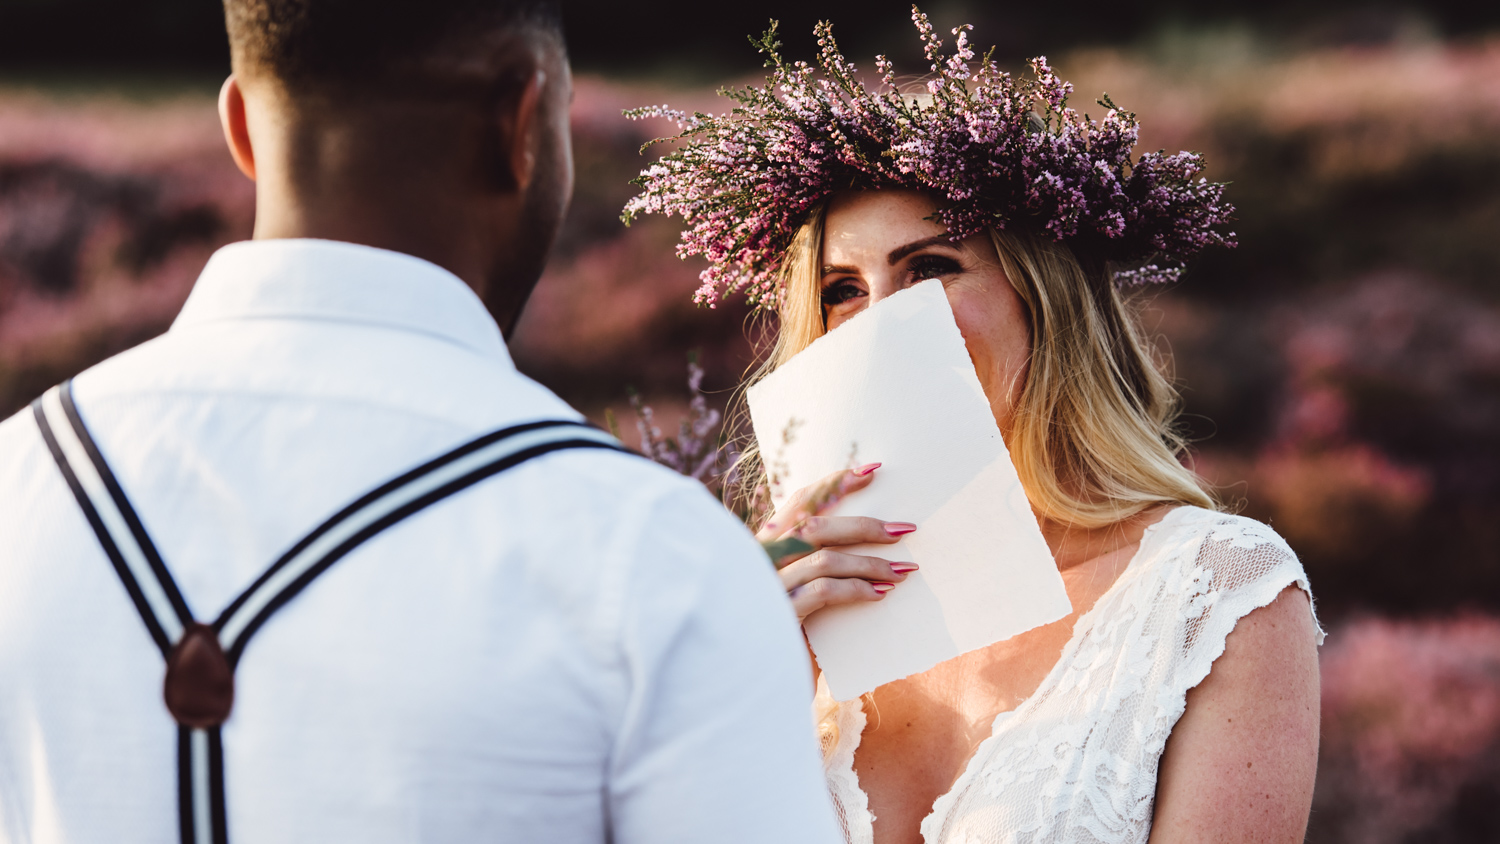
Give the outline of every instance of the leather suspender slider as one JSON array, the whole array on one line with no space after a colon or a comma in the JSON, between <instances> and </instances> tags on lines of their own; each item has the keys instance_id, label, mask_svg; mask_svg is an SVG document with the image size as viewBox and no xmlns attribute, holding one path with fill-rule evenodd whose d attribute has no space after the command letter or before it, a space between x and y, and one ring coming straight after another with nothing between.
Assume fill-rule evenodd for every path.
<instances>
[{"instance_id":1,"label":"leather suspender slider","mask_svg":"<svg viewBox=\"0 0 1500 844\"><path fill-rule=\"evenodd\" d=\"M219 726L227 720L232 709L234 697L234 678L233 671L212 626L194 621L187 626L181 639L168 655L164 689L166 706L176 722L184 726L201 729Z\"/></svg>"}]
</instances>

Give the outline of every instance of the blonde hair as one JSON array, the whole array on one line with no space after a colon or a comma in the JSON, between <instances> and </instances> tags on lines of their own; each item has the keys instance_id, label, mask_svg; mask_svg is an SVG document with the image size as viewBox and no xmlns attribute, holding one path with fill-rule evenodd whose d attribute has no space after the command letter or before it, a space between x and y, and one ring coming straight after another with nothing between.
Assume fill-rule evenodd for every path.
<instances>
[{"instance_id":1,"label":"blonde hair","mask_svg":"<svg viewBox=\"0 0 1500 844\"><path fill-rule=\"evenodd\" d=\"M1001 267L1028 310L1032 349L1026 376L1013 412L1007 445L1027 495L1040 518L1088 529L1114 524L1160 503L1180 503L1212 508L1216 505L1200 479L1178 459L1187 446L1174 424L1180 411L1180 396L1158 366L1131 309L1101 266L1090 273L1068 247L1050 239L990 230ZM792 358L825 333L820 294L825 208L818 208L796 234L782 263L780 322L773 348L745 383L747 388ZM764 479L756 444L749 443L739 464L741 506Z\"/></svg>"},{"instance_id":2,"label":"blonde hair","mask_svg":"<svg viewBox=\"0 0 1500 844\"><path fill-rule=\"evenodd\" d=\"M1217 505L1199 478L1178 459L1187 446L1174 424L1180 411L1180 396L1158 366L1130 308L1103 267L1088 271L1071 250L1053 240L993 230L989 231L1002 268L1028 311L1032 348L1025 380L1013 411L1007 445L1026 494L1039 517L1087 529L1112 525L1161 503L1182 503L1213 509ZM826 208L817 208L796 234L782 262L780 320L774 345L739 393L791 359L825 333L821 299L821 270ZM739 482L737 507L752 513L766 481L756 442L751 441L736 467ZM824 754L831 753L838 742L837 702L820 689L813 706Z\"/></svg>"}]
</instances>

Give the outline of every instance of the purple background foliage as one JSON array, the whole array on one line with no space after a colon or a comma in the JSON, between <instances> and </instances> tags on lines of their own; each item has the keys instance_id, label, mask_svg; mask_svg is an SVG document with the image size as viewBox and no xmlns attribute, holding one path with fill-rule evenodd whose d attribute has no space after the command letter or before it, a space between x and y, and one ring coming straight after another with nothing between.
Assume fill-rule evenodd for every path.
<instances>
[{"instance_id":1,"label":"purple background foliage","mask_svg":"<svg viewBox=\"0 0 1500 844\"><path fill-rule=\"evenodd\" d=\"M1083 102L1104 91L1142 116L1142 149L1197 149L1207 154L1209 179L1230 181L1241 248L1199 256L1178 285L1143 291L1144 320L1185 391L1195 464L1239 511L1271 522L1305 559L1330 633L1323 657L1325 723L1320 778L1310 840L1327 842L1451 842L1500 840L1500 499L1500 39L1476 34L1446 41L1414 19L1372 40L1270 38L1250 27L1162 28L1123 47L1080 48L1050 57ZM0 413L14 413L49 384L166 329L211 249L249 234L254 194L221 149L210 86L38 85L0 81ZM675 222L647 218L626 231L616 219L644 162L636 150L658 127L627 122L619 110L661 101L690 109L723 108L708 85L686 77L581 75L574 112L579 185L562 240L514 341L521 367L600 420L613 407L629 442L636 440L626 385L638 389L664 431L676 430L694 395L683 389L685 354L699 349L710 410L721 409L759 336L736 301L708 311L690 302L703 264L674 258ZM873 58L845 39L850 58L873 69ZM804 59L810 46L787 35L789 54ZM898 57L898 73L923 69Z\"/></svg>"}]
</instances>

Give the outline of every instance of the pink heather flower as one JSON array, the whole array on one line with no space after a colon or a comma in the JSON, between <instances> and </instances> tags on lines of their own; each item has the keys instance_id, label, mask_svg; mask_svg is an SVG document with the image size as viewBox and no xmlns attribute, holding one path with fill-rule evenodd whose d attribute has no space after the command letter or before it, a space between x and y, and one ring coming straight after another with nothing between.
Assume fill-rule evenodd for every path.
<instances>
[{"instance_id":1,"label":"pink heather flower","mask_svg":"<svg viewBox=\"0 0 1500 844\"><path fill-rule=\"evenodd\" d=\"M678 123L677 149L645 169L635 183L643 190L624 207L622 218L627 224L640 213L677 214L686 222L677 254L703 256L710 262L694 299L712 307L724 293L743 292L754 306L774 309L780 301L780 259L808 212L836 189L912 188L933 194L946 204L937 216L956 240L990 227L1028 231L1055 238L1104 261L1137 266L1114 273L1120 286L1177 279L1184 260L1209 245L1234 246L1234 234L1222 232L1234 210L1223 198L1224 185L1202 179L1203 161L1197 153L1131 155L1140 130L1135 116L1103 97L1104 119L1092 122L1066 105L1074 87L1056 75L1043 56L1031 61L1033 81L1018 81L986 61L970 76L969 25L954 28L954 50L945 56L929 19L914 6L912 16L933 74L925 85L931 99L921 102L894 89L894 67L884 55L875 59L883 89L870 92L837 46L828 22L816 26L819 76L808 62L787 63L780 55L775 23L755 44L772 70L765 86L724 91L738 106L724 115L686 114L662 105L627 111L630 118L662 117Z\"/></svg>"}]
</instances>

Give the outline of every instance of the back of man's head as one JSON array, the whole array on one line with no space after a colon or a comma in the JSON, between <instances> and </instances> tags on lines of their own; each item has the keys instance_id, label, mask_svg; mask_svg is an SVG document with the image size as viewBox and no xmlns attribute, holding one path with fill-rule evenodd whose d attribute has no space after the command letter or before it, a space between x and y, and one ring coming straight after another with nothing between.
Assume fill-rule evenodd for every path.
<instances>
[{"instance_id":1,"label":"back of man's head","mask_svg":"<svg viewBox=\"0 0 1500 844\"><path fill-rule=\"evenodd\" d=\"M567 206L573 181L568 125L571 86L557 0L224 0L234 71L221 96L220 109L227 140L238 164L257 184L256 238L315 238L360 243L415 255L447 268L475 288L505 330L513 325L540 273Z\"/></svg>"},{"instance_id":2,"label":"back of man's head","mask_svg":"<svg viewBox=\"0 0 1500 844\"><path fill-rule=\"evenodd\" d=\"M558 0L224 0L227 27L236 74L274 79L287 91L355 96L367 93L436 96L455 84L463 87L505 74L503 44L549 36L560 46L561 17Z\"/></svg>"}]
</instances>

